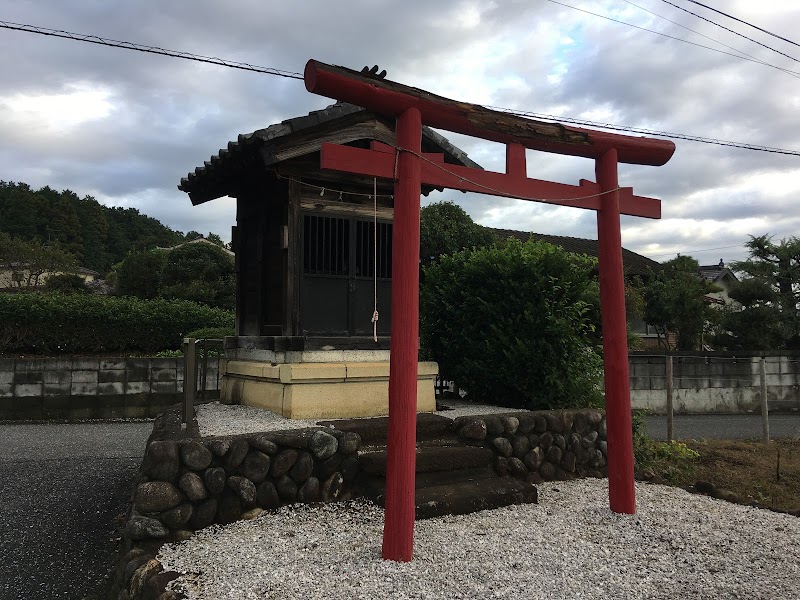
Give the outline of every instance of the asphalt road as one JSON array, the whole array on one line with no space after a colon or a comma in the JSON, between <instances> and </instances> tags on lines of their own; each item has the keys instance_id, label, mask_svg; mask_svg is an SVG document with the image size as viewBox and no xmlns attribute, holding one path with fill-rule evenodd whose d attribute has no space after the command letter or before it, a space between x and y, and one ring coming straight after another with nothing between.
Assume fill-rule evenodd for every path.
<instances>
[{"instance_id":1,"label":"asphalt road","mask_svg":"<svg viewBox=\"0 0 800 600\"><path fill-rule=\"evenodd\" d=\"M700 439L709 438L732 439L762 439L762 422L761 415L675 415L673 422L673 434L675 439ZM769 429L771 438L800 438L800 414L774 414L769 416ZM646 417L647 431L651 438L662 440L666 439L666 416L651 416Z\"/></svg>"},{"instance_id":2,"label":"asphalt road","mask_svg":"<svg viewBox=\"0 0 800 600\"><path fill-rule=\"evenodd\" d=\"M46 600L52 598L102 598L105 582L117 553L115 531L124 513L152 426L151 422L130 423L40 424L0 424L0 600Z\"/></svg>"}]
</instances>

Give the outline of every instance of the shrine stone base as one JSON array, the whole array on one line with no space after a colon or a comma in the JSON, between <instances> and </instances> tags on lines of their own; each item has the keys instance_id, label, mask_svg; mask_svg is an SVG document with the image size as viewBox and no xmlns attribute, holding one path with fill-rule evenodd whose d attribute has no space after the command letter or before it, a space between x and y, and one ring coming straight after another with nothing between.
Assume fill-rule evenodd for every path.
<instances>
[{"instance_id":1,"label":"shrine stone base","mask_svg":"<svg viewBox=\"0 0 800 600\"><path fill-rule=\"evenodd\" d=\"M261 408L295 419L323 419L368 417L388 414L389 362L330 362L277 364L247 360L226 360L221 385L221 399L223 403L239 404ZM435 412L434 385L439 366L432 362L419 362L418 367L417 412Z\"/></svg>"},{"instance_id":2,"label":"shrine stone base","mask_svg":"<svg viewBox=\"0 0 800 600\"><path fill-rule=\"evenodd\" d=\"M238 404L262 408L293 419L321 419L369 417L388 415L389 338L380 338L377 344L370 338L334 338L254 337L238 336L225 339L225 358L220 365L221 381L220 398L223 403ZM434 362L418 362L417 412L435 412L434 385L439 366Z\"/></svg>"}]
</instances>

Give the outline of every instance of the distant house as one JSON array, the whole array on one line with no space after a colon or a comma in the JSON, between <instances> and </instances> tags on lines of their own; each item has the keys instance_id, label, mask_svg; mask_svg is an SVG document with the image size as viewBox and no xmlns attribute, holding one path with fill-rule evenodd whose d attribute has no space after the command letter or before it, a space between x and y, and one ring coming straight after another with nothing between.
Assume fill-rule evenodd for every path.
<instances>
[{"instance_id":1,"label":"distant house","mask_svg":"<svg viewBox=\"0 0 800 600\"><path fill-rule=\"evenodd\" d=\"M70 271L40 272L31 270L26 263L7 263L5 264L0 264L0 290L7 290L25 288L33 288L44 285L49 277L56 275L78 275L85 283L89 284L100 278L101 274L88 268L80 267Z\"/></svg>"},{"instance_id":2,"label":"distant house","mask_svg":"<svg viewBox=\"0 0 800 600\"><path fill-rule=\"evenodd\" d=\"M705 298L708 303L716 307L721 308L732 305L738 306L738 303L729 297L729 292L732 286L736 284L739 280L730 269L725 266L724 262L721 258L717 265L699 266L699 273L702 278L720 288L720 291L707 294Z\"/></svg>"}]
</instances>

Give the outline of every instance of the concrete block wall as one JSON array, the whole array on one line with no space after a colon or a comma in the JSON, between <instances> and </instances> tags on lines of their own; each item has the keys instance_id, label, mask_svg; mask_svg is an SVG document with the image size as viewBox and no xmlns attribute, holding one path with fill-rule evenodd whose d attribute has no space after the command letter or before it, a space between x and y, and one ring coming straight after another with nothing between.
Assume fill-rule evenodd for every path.
<instances>
[{"instance_id":1,"label":"concrete block wall","mask_svg":"<svg viewBox=\"0 0 800 600\"><path fill-rule=\"evenodd\" d=\"M712 413L759 413L761 409L760 353L675 353L673 357L673 404L675 413L695 414ZM631 401L633 409L647 410L657 414L666 412L666 355L635 353L629 356L630 364ZM792 412L800 410L800 355L788 354L773 354L765 356L765 364L768 407L770 411Z\"/></svg>"},{"instance_id":2,"label":"concrete block wall","mask_svg":"<svg viewBox=\"0 0 800 600\"><path fill-rule=\"evenodd\" d=\"M155 417L168 406L182 401L184 371L183 358L119 358L68 357L64 358L0 358L0 420L16 420L140 418ZM207 399L219 398L219 358L209 358L206 376Z\"/></svg>"}]
</instances>

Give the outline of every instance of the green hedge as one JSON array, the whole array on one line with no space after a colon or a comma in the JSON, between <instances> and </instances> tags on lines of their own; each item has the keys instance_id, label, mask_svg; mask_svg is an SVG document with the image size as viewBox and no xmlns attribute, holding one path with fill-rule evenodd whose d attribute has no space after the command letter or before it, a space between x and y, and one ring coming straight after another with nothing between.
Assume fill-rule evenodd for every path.
<instances>
[{"instance_id":1,"label":"green hedge","mask_svg":"<svg viewBox=\"0 0 800 600\"><path fill-rule=\"evenodd\" d=\"M426 268L420 303L420 332L423 348L439 364L442 375L452 379L474 399L513 408L543 409L584 407L600 404L601 359L597 350L596 319L599 296L597 285L591 276L596 262L588 257L571 254L558 247L541 242L512 240L492 246L457 252Z\"/></svg>"},{"instance_id":2,"label":"green hedge","mask_svg":"<svg viewBox=\"0 0 800 600\"><path fill-rule=\"evenodd\" d=\"M179 348L187 332L206 327L233 327L234 312L181 300L143 300L135 298L53 293L0 294L0 353L60 354L120 352L152 352Z\"/></svg>"}]
</instances>

